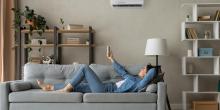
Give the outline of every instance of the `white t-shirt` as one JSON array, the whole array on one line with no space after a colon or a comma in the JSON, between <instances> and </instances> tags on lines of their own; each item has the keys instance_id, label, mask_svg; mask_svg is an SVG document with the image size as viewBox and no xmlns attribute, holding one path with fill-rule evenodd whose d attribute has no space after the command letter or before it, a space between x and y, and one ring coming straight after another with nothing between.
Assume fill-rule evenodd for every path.
<instances>
[{"instance_id":1,"label":"white t-shirt","mask_svg":"<svg viewBox=\"0 0 220 110\"><path fill-rule=\"evenodd\" d=\"M118 89L125 81L125 79L117 82L116 81L116 85Z\"/></svg>"}]
</instances>

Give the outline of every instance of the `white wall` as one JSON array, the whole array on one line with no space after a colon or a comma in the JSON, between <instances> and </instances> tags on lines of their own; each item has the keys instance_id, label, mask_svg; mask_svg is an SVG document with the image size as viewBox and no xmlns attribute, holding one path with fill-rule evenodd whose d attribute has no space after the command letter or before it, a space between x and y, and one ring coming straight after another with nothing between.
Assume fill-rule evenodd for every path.
<instances>
[{"instance_id":1,"label":"white wall","mask_svg":"<svg viewBox=\"0 0 220 110\"><path fill-rule=\"evenodd\" d=\"M181 58L186 52L186 48L180 40L180 25L183 20L185 15L182 15L182 11L181 4L185 2L195 2L191 0L145 0L145 4L143 8L112 8L110 5L110 0L20 0L20 7L23 8L27 5L36 10L41 15L45 16L50 26L58 25L59 19L60 17L64 18L66 24L70 23L90 25L96 30L95 41L97 45L95 51L95 63L106 64L108 63L105 57L105 53L106 45L111 45L114 55L116 59L123 64L147 64L148 62L155 63L155 57L148 57L144 56L145 43L148 38L155 37L162 37L167 39L168 43L168 47L170 52L170 56L166 57L160 57L159 62L163 67L166 73L165 78L168 85L168 93L170 97L171 103L181 103L182 95L182 90L189 90L192 88L191 79L181 75ZM72 48L68 48L63 51L69 51L63 54L65 55L64 63L72 63L73 61L77 61L78 57L74 57L76 52L80 54L87 54L84 52L80 53L79 51L73 52L69 52ZM218 2L218 0L197 0L197 2Z\"/></svg>"}]
</instances>

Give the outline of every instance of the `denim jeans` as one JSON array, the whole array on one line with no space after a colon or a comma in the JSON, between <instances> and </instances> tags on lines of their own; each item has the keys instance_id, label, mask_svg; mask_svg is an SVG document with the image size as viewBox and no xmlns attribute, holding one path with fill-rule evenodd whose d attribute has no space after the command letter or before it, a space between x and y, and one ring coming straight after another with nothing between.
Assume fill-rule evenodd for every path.
<instances>
[{"instance_id":1,"label":"denim jeans","mask_svg":"<svg viewBox=\"0 0 220 110\"><path fill-rule=\"evenodd\" d=\"M74 92L81 92L86 93L90 92L99 93L108 92L112 92L116 89L116 85L113 83L103 83L94 72L88 65L83 65L77 72L73 77L69 83L74 87ZM55 84L54 87L55 90L63 88L66 85L64 84ZM84 80L88 81L86 82L88 83L80 83Z\"/></svg>"}]
</instances>

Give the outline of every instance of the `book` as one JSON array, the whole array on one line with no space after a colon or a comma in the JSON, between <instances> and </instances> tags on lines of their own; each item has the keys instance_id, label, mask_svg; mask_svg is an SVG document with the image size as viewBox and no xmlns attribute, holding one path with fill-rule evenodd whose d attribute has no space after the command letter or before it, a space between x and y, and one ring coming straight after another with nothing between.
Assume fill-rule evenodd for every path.
<instances>
[{"instance_id":1,"label":"book","mask_svg":"<svg viewBox=\"0 0 220 110\"><path fill-rule=\"evenodd\" d=\"M186 28L186 32L185 30L186 35L186 39L198 39L198 36L195 28Z\"/></svg>"},{"instance_id":2,"label":"book","mask_svg":"<svg viewBox=\"0 0 220 110\"><path fill-rule=\"evenodd\" d=\"M198 39L198 36L195 28L193 28L193 32L195 39Z\"/></svg>"},{"instance_id":3,"label":"book","mask_svg":"<svg viewBox=\"0 0 220 110\"><path fill-rule=\"evenodd\" d=\"M220 17L219 13L220 15L220 10L217 10L214 18L214 21L218 21Z\"/></svg>"},{"instance_id":4,"label":"book","mask_svg":"<svg viewBox=\"0 0 220 110\"><path fill-rule=\"evenodd\" d=\"M193 39L196 39L196 36L194 32L194 28L191 28L191 33L193 37Z\"/></svg>"},{"instance_id":5,"label":"book","mask_svg":"<svg viewBox=\"0 0 220 110\"><path fill-rule=\"evenodd\" d=\"M192 36L189 28L186 28L188 38L191 39L192 39Z\"/></svg>"},{"instance_id":6,"label":"book","mask_svg":"<svg viewBox=\"0 0 220 110\"><path fill-rule=\"evenodd\" d=\"M186 27L185 32L186 39L189 39L188 32L187 33L187 29Z\"/></svg>"},{"instance_id":7,"label":"book","mask_svg":"<svg viewBox=\"0 0 220 110\"><path fill-rule=\"evenodd\" d=\"M198 38L197 35L195 28L190 28L191 31L190 31L192 35L193 39L197 39Z\"/></svg>"},{"instance_id":8,"label":"book","mask_svg":"<svg viewBox=\"0 0 220 110\"><path fill-rule=\"evenodd\" d=\"M80 38L76 37L69 37L71 38L66 38L66 43L69 44L80 44Z\"/></svg>"}]
</instances>

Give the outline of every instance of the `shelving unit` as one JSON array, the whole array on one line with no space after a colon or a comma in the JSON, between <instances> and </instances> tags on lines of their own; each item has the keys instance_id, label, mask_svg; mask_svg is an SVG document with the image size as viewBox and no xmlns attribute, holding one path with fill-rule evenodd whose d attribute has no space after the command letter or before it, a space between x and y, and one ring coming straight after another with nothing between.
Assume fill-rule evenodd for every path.
<instances>
[{"instance_id":1,"label":"shelving unit","mask_svg":"<svg viewBox=\"0 0 220 110\"><path fill-rule=\"evenodd\" d=\"M56 60L57 58L57 63L62 64L62 48L67 47L79 47L88 48L89 50L89 64L93 63L94 61L94 46L95 48L94 41L94 35L95 31L93 30L91 26L90 26L86 28L75 29L69 30L58 29L56 26L54 29L55 49L54 48L55 56ZM64 35L61 35L66 33L72 34L75 33L88 33L89 43L90 44L66 44L61 42L62 40L62 36Z\"/></svg>"},{"instance_id":2,"label":"shelving unit","mask_svg":"<svg viewBox=\"0 0 220 110\"><path fill-rule=\"evenodd\" d=\"M197 4L186 4L192 6L192 21L186 22L182 22L181 25L181 39L182 41L191 43L191 48L193 52L193 56L190 57L186 56L182 57L182 74L183 76L192 77L193 79L193 90L191 91L183 91L182 96L183 106L183 110L190 110L192 107L192 101L199 100L209 101L211 100L219 102L220 92L217 92L217 84L210 90L202 89L201 81L199 81L203 78L211 78L209 79L218 78L219 81L220 71L220 45L213 45L213 43L217 43L220 44L220 21L213 21L215 20L207 21L198 21L198 16L201 16L209 14L213 17L215 14L216 10L220 10L220 3L201 3ZM213 48L214 50L213 56L199 56L198 51L199 48ZM192 39L187 38L186 28L195 28L198 32L198 38ZM211 37L206 39L203 34L205 30L211 30L212 34ZM190 65L194 70L189 72ZM201 68L202 66L204 67L204 65L207 65L206 68Z\"/></svg>"},{"instance_id":3,"label":"shelving unit","mask_svg":"<svg viewBox=\"0 0 220 110\"><path fill-rule=\"evenodd\" d=\"M37 45L29 44L29 30L20 30L18 35L17 38L18 43L13 46L18 49L19 56L18 63L19 61L18 65L20 74L22 73L22 69L24 64L28 62L28 48L40 47L45 48L51 48L53 49L53 53L55 60L56 64L62 64L61 57L62 59L62 48L67 47L73 47L84 48L88 48L89 54L89 64L93 63L94 61L94 46L95 48L94 41L94 35L95 31L93 30L91 26L87 27L68 30L60 29L58 27L54 27L54 29L51 29L45 30L44 34L51 34L53 41L52 43L47 44ZM63 35L61 35L66 33L70 33L69 34L73 33L77 33L79 34L84 33L82 34L87 34L88 38L89 44L66 44L61 42ZM40 31L41 30L33 30L32 33L34 34ZM21 77L23 75L20 75L20 79Z\"/></svg>"}]
</instances>

